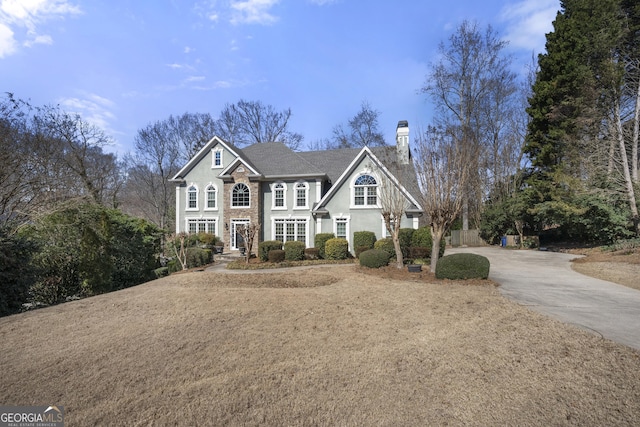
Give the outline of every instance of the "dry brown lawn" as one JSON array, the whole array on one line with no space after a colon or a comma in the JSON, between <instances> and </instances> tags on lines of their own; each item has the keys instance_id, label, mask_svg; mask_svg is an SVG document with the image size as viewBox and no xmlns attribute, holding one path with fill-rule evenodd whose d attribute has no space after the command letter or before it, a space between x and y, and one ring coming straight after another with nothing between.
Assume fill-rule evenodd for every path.
<instances>
[{"instance_id":1,"label":"dry brown lawn","mask_svg":"<svg viewBox=\"0 0 640 427\"><path fill-rule=\"evenodd\" d=\"M198 272L176 275L125 290L0 319L0 405L56 404L65 406L67 426L140 425L220 426L225 425L314 426L541 425L638 425L640 418L640 353L579 329L549 319L503 298L492 283L437 282L428 274L397 274L394 270L373 274L354 266L334 266L271 273L237 274Z\"/></svg>"},{"instance_id":2,"label":"dry brown lawn","mask_svg":"<svg viewBox=\"0 0 640 427\"><path fill-rule=\"evenodd\" d=\"M604 252L598 248L575 250L574 253L585 255L585 257L575 259L572 266L574 270L583 274L601 279L610 281L636 289L640 290L640 249L630 250L622 250L614 252Z\"/></svg>"}]
</instances>

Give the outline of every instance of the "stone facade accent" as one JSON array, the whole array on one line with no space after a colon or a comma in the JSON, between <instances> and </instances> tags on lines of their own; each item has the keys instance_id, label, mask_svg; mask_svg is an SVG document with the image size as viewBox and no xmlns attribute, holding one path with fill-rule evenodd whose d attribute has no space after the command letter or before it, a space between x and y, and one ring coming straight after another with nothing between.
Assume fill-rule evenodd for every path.
<instances>
[{"instance_id":1,"label":"stone facade accent","mask_svg":"<svg viewBox=\"0 0 640 427\"><path fill-rule=\"evenodd\" d=\"M250 173L245 166L239 164L230 174L233 180L225 182L223 192L222 199L225 204L223 223L230 228L225 231L224 242L225 250L230 250L231 246L230 235L231 221L239 219L248 219L252 224L261 223L262 219L260 214L262 211L261 183L258 181L251 181L249 178ZM236 208L232 207L232 193L234 186L239 183L244 183L250 189L250 206L247 208Z\"/></svg>"}]
</instances>

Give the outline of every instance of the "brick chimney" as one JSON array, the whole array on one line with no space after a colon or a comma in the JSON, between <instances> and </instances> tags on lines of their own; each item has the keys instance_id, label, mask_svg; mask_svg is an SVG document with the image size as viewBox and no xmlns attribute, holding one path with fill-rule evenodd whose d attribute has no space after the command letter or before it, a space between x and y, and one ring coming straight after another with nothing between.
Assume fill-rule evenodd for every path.
<instances>
[{"instance_id":1,"label":"brick chimney","mask_svg":"<svg viewBox=\"0 0 640 427\"><path fill-rule=\"evenodd\" d=\"M409 164L410 157L409 146L409 128L408 121L404 120L398 122L396 132L397 154L398 162L401 164Z\"/></svg>"}]
</instances>

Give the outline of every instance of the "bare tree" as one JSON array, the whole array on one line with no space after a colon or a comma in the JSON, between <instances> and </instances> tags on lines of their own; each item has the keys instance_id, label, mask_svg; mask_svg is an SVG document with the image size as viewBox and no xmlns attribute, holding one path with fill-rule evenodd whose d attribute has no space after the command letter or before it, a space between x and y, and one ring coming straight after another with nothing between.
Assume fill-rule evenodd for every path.
<instances>
[{"instance_id":1,"label":"bare tree","mask_svg":"<svg viewBox=\"0 0 640 427\"><path fill-rule=\"evenodd\" d=\"M245 263L249 263L255 238L260 228L260 223L251 223L247 225L242 225L238 226L237 231L242 237L244 242L245 248Z\"/></svg>"},{"instance_id":2,"label":"bare tree","mask_svg":"<svg viewBox=\"0 0 640 427\"><path fill-rule=\"evenodd\" d=\"M381 167L377 168L378 183L377 194L382 216L384 221L385 227L392 239L396 255L396 267L401 270L404 266L404 261L399 238L402 218L411 206L406 191L402 186L402 182L406 182L410 169L409 165L399 165L395 163L390 163L391 170L385 167Z\"/></svg>"},{"instance_id":3,"label":"bare tree","mask_svg":"<svg viewBox=\"0 0 640 427\"><path fill-rule=\"evenodd\" d=\"M433 100L437 113L437 125L447 129L455 139L456 143L471 151L480 152L479 148L483 143L493 147L485 152L498 154L500 147L494 146L504 139L506 117L505 113L510 109L511 96L515 93L515 76L510 70L511 58L503 54L507 44L489 25L483 33L478 27L477 23L464 21L450 37L447 44L441 43L439 49L439 61L433 65L422 90ZM483 181L483 162L481 157L472 160L475 166L469 171L475 175L474 179L468 181L469 188L464 192L463 229L469 229L470 209L479 214L483 195L487 190L480 185ZM489 170L495 169L496 161L492 159L488 162Z\"/></svg>"},{"instance_id":4,"label":"bare tree","mask_svg":"<svg viewBox=\"0 0 640 427\"><path fill-rule=\"evenodd\" d=\"M463 206L465 190L471 175L470 170L473 165L470 161L475 154L456 142L456 140L447 130L431 127L416 139L414 161L422 196L422 207L429 219L433 241L431 255L431 271L434 272L438 261L440 242L455 220L460 216Z\"/></svg>"},{"instance_id":5,"label":"bare tree","mask_svg":"<svg viewBox=\"0 0 640 427\"><path fill-rule=\"evenodd\" d=\"M216 134L225 140L239 146L249 145L254 143L275 142L282 142L294 150L299 148L303 139L303 135L289 131L289 121L292 115L290 108L278 112L272 105L265 105L259 101L249 101L241 100L234 104L227 104L221 113L216 123Z\"/></svg>"},{"instance_id":6,"label":"bare tree","mask_svg":"<svg viewBox=\"0 0 640 427\"><path fill-rule=\"evenodd\" d=\"M113 200L117 197L115 193L120 187L120 183L116 182L120 175L117 170L118 166L115 156L103 152L103 148L114 142L102 129L82 119L80 115L66 112L57 107L46 106L38 109L38 113L34 118L35 132L54 146L54 150L62 154L63 163L78 181L81 185L78 189L85 192L95 203L106 205L108 200Z\"/></svg>"},{"instance_id":7,"label":"bare tree","mask_svg":"<svg viewBox=\"0 0 640 427\"><path fill-rule=\"evenodd\" d=\"M380 111L373 109L368 102L363 101L359 112L352 118L348 122L346 127L342 124L337 125L332 129L333 139L330 148L336 149L343 148L358 148L366 146L370 147L387 145L382 134L379 130L378 119L380 115Z\"/></svg>"}]
</instances>

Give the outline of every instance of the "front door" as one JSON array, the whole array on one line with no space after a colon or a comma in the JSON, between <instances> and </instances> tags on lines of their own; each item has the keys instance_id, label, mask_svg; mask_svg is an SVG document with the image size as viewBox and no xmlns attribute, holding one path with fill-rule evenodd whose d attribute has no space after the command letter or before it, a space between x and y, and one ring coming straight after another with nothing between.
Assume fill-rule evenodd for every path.
<instances>
[{"instance_id":1,"label":"front door","mask_svg":"<svg viewBox=\"0 0 640 427\"><path fill-rule=\"evenodd\" d=\"M231 232L230 238L231 246L231 250L238 250L240 246L244 246L244 239L240 231L240 226L247 226L251 223L249 219L231 219L231 228L230 232Z\"/></svg>"}]
</instances>

